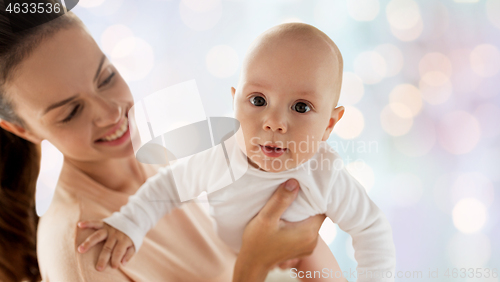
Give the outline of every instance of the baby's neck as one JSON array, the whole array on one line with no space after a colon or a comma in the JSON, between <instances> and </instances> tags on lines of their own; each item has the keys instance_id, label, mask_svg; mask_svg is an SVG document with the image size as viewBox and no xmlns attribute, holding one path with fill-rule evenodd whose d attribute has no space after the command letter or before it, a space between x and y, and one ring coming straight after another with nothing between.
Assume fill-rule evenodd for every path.
<instances>
[{"instance_id":1,"label":"baby's neck","mask_svg":"<svg viewBox=\"0 0 500 282\"><path fill-rule=\"evenodd\" d=\"M251 159L247 157L247 161L249 165L261 171L267 172L270 173L274 173L269 171L267 171L263 169L257 164L250 160ZM309 159L302 162L296 166L289 168L288 168L285 170L284 171L288 170L293 169L308 161L309 161ZM277 172L273 172L276 173L279 173ZM278 171L280 172L282 171Z\"/></svg>"},{"instance_id":2,"label":"baby's neck","mask_svg":"<svg viewBox=\"0 0 500 282\"><path fill-rule=\"evenodd\" d=\"M249 159L247 155L247 160L248 164L255 168L265 172L268 172L264 170L259 166L255 163L250 160L250 157Z\"/></svg>"}]
</instances>

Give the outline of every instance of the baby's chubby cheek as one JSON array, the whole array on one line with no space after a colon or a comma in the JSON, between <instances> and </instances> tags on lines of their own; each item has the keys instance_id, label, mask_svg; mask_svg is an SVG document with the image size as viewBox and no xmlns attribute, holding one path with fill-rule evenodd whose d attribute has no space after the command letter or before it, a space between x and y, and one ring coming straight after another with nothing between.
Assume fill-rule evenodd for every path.
<instances>
[{"instance_id":1,"label":"baby's chubby cheek","mask_svg":"<svg viewBox=\"0 0 500 282\"><path fill-rule=\"evenodd\" d=\"M303 140L300 142L293 142L289 143L289 149L294 158L299 164L307 161L315 155L318 150L320 145L320 141L314 140Z\"/></svg>"},{"instance_id":2,"label":"baby's chubby cheek","mask_svg":"<svg viewBox=\"0 0 500 282\"><path fill-rule=\"evenodd\" d=\"M253 153L254 154L259 151L255 148L257 143L256 142L257 138L252 138L252 136L240 123L240 126L238 130L235 135L236 137L237 143L240 150L248 156L252 154Z\"/></svg>"},{"instance_id":3,"label":"baby's chubby cheek","mask_svg":"<svg viewBox=\"0 0 500 282\"><path fill-rule=\"evenodd\" d=\"M238 142L242 148L251 146L255 146L259 144L260 144L260 139L258 136L258 129L256 126L255 122L250 122L248 119L240 118L236 115L235 116L236 118L240 124L240 126L236 135L238 139Z\"/></svg>"},{"instance_id":4,"label":"baby's chubby cheek","mask_svg":"<svg viewBox=\"0 0 500 282\"><path fill-rule=\"evenodd\" d=\"M296 162L296 165L299 165L303 163L308 161L314 154L315 153L296 153L293 157Z\"/></svg>"}]
</instances>

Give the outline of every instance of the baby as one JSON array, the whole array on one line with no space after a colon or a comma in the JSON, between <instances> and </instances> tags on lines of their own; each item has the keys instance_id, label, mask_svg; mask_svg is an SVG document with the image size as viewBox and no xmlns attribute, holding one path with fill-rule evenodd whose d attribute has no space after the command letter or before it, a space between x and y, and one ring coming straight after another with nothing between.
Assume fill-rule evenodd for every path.
<instances>
[{"instance_id":1,"label":"baby","mask_svg":"<svg viewBox=\"0 0 500 282\"><path fill-rule=\"evenodd\" d=\"M390 278L382 278L381 273L393 272L395 265L395 252L390 225L383 214L367 195L364 189L345 169L339 156L326 143L335 125L342 117L345 108L337 105L339 99L343 69L342 57L335 43L324 33L312 26L298 23L277 25L261 35L251 45L245 59L237 88L231 88L236 119L240 122L243 141L234 146L228 145L228 150L244 156L245 174L228 186L208 194L208 199L219 236L237 252L241 245L241 238L246 224L256 215L279 185L291 177L297 179L301 188L298 197L282 216L285 221L300 221L316 214L325 214L352 236L358 266L357 271L358 281L394 281ZM195 156L191 164L202 163L205 169L196 169L187 164L159 169L159 173L148 180L119 212L104 220L108 225L100 224L106 233L99 230L88 238L78 249L82 252L103 240L116 242L113 253L121 262L124 255L130 257L140 246L145 235L165 213L180 205L179 189L187 189L191 198L195 197L205 190L206 180L215 164L211 163L213 150L207 150ZM330 272L325 272L324 268L332 267L335 262L325 243L319 242L317 248L326 249L329 256L315 250L313 255L302 259L298 271L309 273L321 272L322 281L334 280ZM180 181L171 174L173 169L187 171ZM82 222L78 225L83 228L96 227L88 222ZM108 232L114 227L121 232ZM158 201L166 198L170 201Z\"/></svg>"}]
</instances>

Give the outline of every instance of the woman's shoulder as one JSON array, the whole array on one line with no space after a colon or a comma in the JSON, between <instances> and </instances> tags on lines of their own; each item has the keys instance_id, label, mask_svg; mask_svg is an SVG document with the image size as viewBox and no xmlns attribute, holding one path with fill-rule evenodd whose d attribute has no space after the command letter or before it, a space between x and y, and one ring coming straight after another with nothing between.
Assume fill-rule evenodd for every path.
<instances>
[{"instance_id":1,"label":"woman's shoulder","mask_svg":"<svg viewBox=\"0 0 500 282\"><path fill-rule=\"evenodd\" d=\"M67 189L63 184L59 183L56 188L50 205L46 212L41 217L39 221L37 234L38 240L45 246L64 243L71 243L73 247L76 243L76 239L80 234L81 229L77 227L77 223L82 220L97 219L101 219L110 215L113 211L108 207L97 201L90 195L83 193L78 193L71 189ZM57 238L58 240L53 240Z\"/></svg>"},{"instance_id":2,"label":"woman's shoulder","mask_svg":"<svg viewBox=\"0 0 500 282\"><path fill-rule=\"evenodd\" d=\"M76 223L79 217L79 206L75 198L71 197L63 191L56 189L51 204L39 221L37 233L37 254L43 280L49 280L47 272L51 273L50 281L56 280L54 275L64 275L65 278L71 271L75 272L77 264L74 242L76 230ZM72 271L71 266L75 266Z\"/></svg>"},{"instance_id":3,"label":"woman's shoulder","mask_svg":"<svg viewBox=\"0 0 500 282\"><path fill-rule=\"evenodd\" d=\"M78 197L76 195L69 193L58 186L55 191L50 205L46 212L40 218L38 226L38 232L39 240L45 237L41 235L50 234L52 237L58 234L63 234L68 235L68 231L75 229L69 223L75 222L80 216L81 209Z\"/></svg>"}]
</instances>

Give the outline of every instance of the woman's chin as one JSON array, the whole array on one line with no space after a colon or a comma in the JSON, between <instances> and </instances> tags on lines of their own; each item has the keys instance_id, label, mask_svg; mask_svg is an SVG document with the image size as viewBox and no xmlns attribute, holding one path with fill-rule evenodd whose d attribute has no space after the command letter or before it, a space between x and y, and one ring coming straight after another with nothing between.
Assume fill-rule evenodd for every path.
<instances>
[{"instance_id":1,"label":"woman's chin","mask_svg":"<svg viewBox=\"0 0 500 282\"><path fill-rule=\"evenodd\" d=\"M133 147L131 142L126 142L128 143L125 143L120 146L102 146L94 147L99 153L99 159L104 159L102 160L111 159L118 159L130 157L135 157Z\"/></svg>"},{"instance_id":2,"label":"woman's chin","mask_svg":"<svg viewBox=\"0 0 500 282\"><path fill-rule=\"evenodd\" d=\"M117 153L112 155L116 158L120 158L135 157L133 147L130 141L129 143L125 145L122 149L116 152Z\"/></svg>"}]
</instances>

